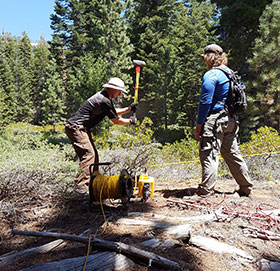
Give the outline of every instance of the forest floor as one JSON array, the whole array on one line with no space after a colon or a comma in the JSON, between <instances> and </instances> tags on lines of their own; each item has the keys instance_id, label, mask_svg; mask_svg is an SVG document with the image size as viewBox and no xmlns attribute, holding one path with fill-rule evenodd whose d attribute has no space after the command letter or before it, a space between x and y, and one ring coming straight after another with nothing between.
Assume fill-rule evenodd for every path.
<instances>
[{"instance_id":1,"label":"forest floor","mask_svg":"<svg viewBox=\"0 0 280 271\"><path fill-rule=\"evenodd\" d=\"M103 205L107 217L113 217L103 234L98 236L99 239L121 242L149 251L176 262L180 265L182 270L206 271L222 271L259 270L255 260L264 258L275 261L280 261L280 241L274 241L251 237L246 234L250 228L261 229L268 229L279 233L279 220L267 219L268 215L256 216L264 211L280 209L280 192L279 187L280 183L264 181L255 182L252 194L248 197L240 197L232 192L237 188L235 181L231 177L225 178L220 177L217 182L215 194L207 198L200 198L196 196L187 196L187 189L197 187L199 180L189 180L155 181L155 195L143 203L139 197L133 198L125 207L118 201L104 200ZM48 195L34 196L34 201L26 202L18 202L15 212L8 213L0 223L1 242L0 247L0 255L39 246L53 240L47 238L15 235L11 236L11 229L53 232L75 234L80 234L89 229L94 233L105 222L99 203L89 212L88 207L88 195L73 191L60 196ZM141 242L154 238L165 240L170 239L158 229L149 227L125 225L117 222L118 218L129 218L131 212L140 213L138 219L170 222L174 223L174 217L178 224L192 224L192 233L217 240L242 250L253 257L254 261L249 261L230 253L222 254L204 250L189 243L185 240L179 242L176 246L171 248L161 247L153 248L141 246ZM11 271L18 270L35 265L81 256L87 256L87 245L68 241L67 245L47 253L28 257L0 270ZM182 222L179 218L186 217L199 216L217 212L222 209L228 218L201 222ZM163 270L156 267L148 269L146 264L137 263L128 270ZM158 219L156 215L161 215L163 219Z\"/></svg>"}]
</instances>

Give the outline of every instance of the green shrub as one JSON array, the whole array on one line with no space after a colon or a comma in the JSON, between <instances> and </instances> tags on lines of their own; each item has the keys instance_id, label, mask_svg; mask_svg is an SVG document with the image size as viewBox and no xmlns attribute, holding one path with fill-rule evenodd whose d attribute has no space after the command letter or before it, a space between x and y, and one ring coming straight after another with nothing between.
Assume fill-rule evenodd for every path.
<instances>
[{"instance_id":1,"label":"green shrub","mask_svg":"<svg viewBox=\"0 0 280 271\"><path fill-rule=\"evenodd\" d=\"M167 143L167 144L163 146L162 151L163 156L167 158L165 159L170 162L177 161L188 161L197 160L198 158L198 154L199 146L198 141L194 139L191 127L186 127L184 133L185 131L185 138L180 140L181 141L176 141L173 143Z\"/></svg>"},{"instance_id":2,"label":"green shrub","mask_svg":"<svg viewBox=\"0 0 280 271\"><path fill-rule=\"evenodd\" d=\"M171 144L176 141L179 141L185 137L185 134L184 127L182 127L176 124L172 124L174 125L168 125L167 129L166 129L163 127L159 127L155 129L154 134L155 139L162 144L170 143Z\"/></svg>"},{"instance_id":3,"label":"green shrub","mask_svg":"<svg viewBox=\"0 0 280 271\"><path fill-rule=\"evenodd\" d=\"M5 199L11 199L19 196L29 198L34 196L38 196L45 190L57 191L62 189L72 183L75 176L78 170L78 164L72 160L75 155L73 148L70 144L62 145L55 145L49 143L44 129L38 129L38 126L34 126L27 124L20 123L9 125L6 129L2 129L0 136L0 176L1 180L0 185L0 200Z\"/></svg>"},{"instance_id":4,"label":"green shrub","mask_svg":"<svg viewBox=\"0 0 280 271\"><path fill-rule=\"evenodd\" d=\"M249 142L245 143L243 143L240 147L242 154L247 156L261 154L280 152L280 137L276 129L269 127L265 126L260 128L256 132L252 134Z\"/></svg>"}]
</instances>

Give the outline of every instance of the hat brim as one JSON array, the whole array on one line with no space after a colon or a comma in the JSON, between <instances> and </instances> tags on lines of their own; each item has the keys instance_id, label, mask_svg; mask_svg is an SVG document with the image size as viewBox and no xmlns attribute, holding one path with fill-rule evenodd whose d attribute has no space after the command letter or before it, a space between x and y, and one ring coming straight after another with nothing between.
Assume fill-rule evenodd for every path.
<instances>
[{"instance_id":1,"label":"hat brim","mask_svg":"<svg viewBox=\"0 0 280 271\"><path fill-rule=\"evenodd\" d=\"M107 83L103 85L103 88L110 88L118 90L121 90L123 93L128 94L128 93L124 88L118 87L114 85Z\"/></svg>"}]
</instances>

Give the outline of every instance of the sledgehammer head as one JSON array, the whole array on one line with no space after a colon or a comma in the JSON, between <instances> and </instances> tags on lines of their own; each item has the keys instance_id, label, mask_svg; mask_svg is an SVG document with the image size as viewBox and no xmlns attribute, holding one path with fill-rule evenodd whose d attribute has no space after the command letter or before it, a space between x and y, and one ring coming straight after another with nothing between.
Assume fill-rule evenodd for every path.
<instances>
[{"instance_id":1,"label":"sledgehammer head","mask_svg":"<svg viewBox=\"0 0 280 271\"><path fill-rule=\"evenodd\" d=\"M133 60L133 62L135 66L139 66L142 67L146 65L145 61L137 60Z\"/></svg>"}]
</instances>

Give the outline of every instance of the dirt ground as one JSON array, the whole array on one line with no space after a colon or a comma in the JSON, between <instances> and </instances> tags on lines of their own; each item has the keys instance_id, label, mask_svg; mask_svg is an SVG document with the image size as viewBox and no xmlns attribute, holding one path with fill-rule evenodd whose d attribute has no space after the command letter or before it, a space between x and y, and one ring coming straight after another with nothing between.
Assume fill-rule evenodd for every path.
<instances>
[{"instance_id":1,"label":"dirt ground","mask_svg":"<svg viewBox=\"0 0 280 271\"><path fill-rule=\"evenodd\" d=\"M192 233L211 238L243 250L255 259L265 258L271 260L280 261L280 241L274 241L251 237L246 235L246 230L251 227L273 231L279 234L280 230L279 224L280 218L274 220L267 216L254 216L256 212L261 213L266 210L280 209L279 200L280 194L279 187L280 183L264 181L255 182L253 192L250 197L240 197L232 192L237 188L233 178L219 178L216 187L216 193L209 198L187 197L187 189L197 187L199 180L155 181L155 190L154 197L149 198L147 202L141 202L141 198L137 197L133 199L125 207L118 201L107 200L102 204L107 218L112 218L103 234L98 236L99 239L122 242L157 254L170 260L177 262L183 270L203 271L250 270L259 270L255 261L250 262L231 254L220 254L207 251L189 244L187 240L181 241L177 246L170 248L149 248L141 246L140 243L152 238L167 239L158 229L141 226L128 226L116 223L119 218L129 218L128 213L137 212L148 215L138 219L173 222L172 217L188 217L202 215L224 210L229 219L203 222L192 222ZM56 232L74 234L80 234L89 229L94 233L105 222L99 203L89 213L88 206L88 195L75 192L68 194L67 198L47 195L30 202L19 203L16 212L0 221L1 236L0 245L0 255L42 245L53 240L47 238L26 236L10 236L11 229ZM1 270L13 271L43 263L81 256L86 256L87 246L81 243L67 242L66 246L44 254L31 256ZM147 263L137 263L131 270L148 270ZM151 214L166 216L160 220L152 217ZM153 266L150 270L163 270ZM178 219L178 224L186 223Z\"/></svg>"}]
</instances>

